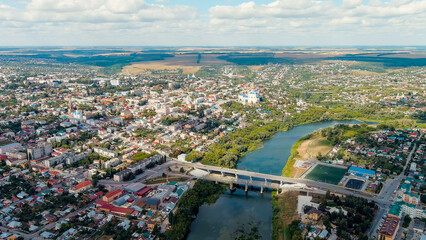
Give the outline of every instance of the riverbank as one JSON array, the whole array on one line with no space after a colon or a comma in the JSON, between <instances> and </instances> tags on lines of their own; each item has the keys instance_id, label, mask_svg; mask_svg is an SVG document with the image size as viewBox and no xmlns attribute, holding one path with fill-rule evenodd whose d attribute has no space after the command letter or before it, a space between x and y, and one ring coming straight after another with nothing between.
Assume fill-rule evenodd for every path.
<instances>
[{"instance_id":1,"label":"riverbank","mask_svg":"<svg viewBox=\"0 0 426 240\"><path fill-rule=\"evenodd\" d=\"M298 149L305 140L309 139L312 135L313 134L309 134L296 141L296 142L291 149L290 154L291 154L287 161L287 162L282 172L282 175L286 177L294 177L296 170L294 166L295 161L296 163L297 158L301 158L300 157Z\"/></svg>"},{"instance_id":2,"label":"riverbank","mask_svg":"<svg viewBox=\"0 0 426 240\"><path fill-rule=\"evenodd\" d=\"M322 137L319 131L307 135L303 137L294 144L291 150L291 155L288 160L283 170L283 176L288 177L296 177L294 178L300 177L303 173L305 169L297 169L294 165L297 160L311 160L315 158L320 155L324 156L332 150L332 147L330 143L326 138Z\"/></svg>"},{"instance_id":3,"label":"riverbank","mask_svg":"<svg viewBox=\"0 0 426 240\"><path fill-rule=\"evenodd\" d=\"M298 220L297 206L298 196L298 191L293 191L287 192L283 194L278 194L274 191L272 194L273 219L272 222L273 226L273 230L272 239L275 240L280 240L289 239L288 227L293 220Z\"/></svg>"},{"instance_id":4,"label":"riverbank","mask_svg":"<svg viewBox=\"0 0 426 240\"><path fill-rule=\"evenodd\" d=\"M204 180L199 180L194 184L193 188L184 193L181 199L179 200L176 213L170 213L169 221L172 226L170 230L168 230L164 233L165 239L172 240L181 240L186 239L190 229L191 224L194 219L193 217L197 215L200 207L204 204L212 204L216 202L220 195L226 191L226 186L222 184L216 184L212 182Z\"/></svg>"},{"instance_id":5,"label":"riverbank","mask_svg":"<svg viewBox=\"0 0 426 240\"><path fill-rule=\"evenodd\" d=\"M195 240L202 239L206 240L225 239L233 239L232 236L235 230L240 228L242 224L247 224L258 220L259 232L263 239L271 239L273 232L272 223L273 215L271 194L266 194L260 195L258 192L250 191L247 194L242 190L237 189L234 193L227 191L219 197L215 204L200 207L198 216L192 224L188 240ZM221 150L223 154L236 149L239 143L244 142L249 143L251 138L255 139L257 150L243 155L244 157L238 160L238 169L280 176L281 175L288 159L290 158L293 146L303 137L319 130L338 124L361 124L359 121L352 120L350 121L323 121L305 125L295 126L282 122L274 126L290 127L284 131L277 128L267 134L268 138L260 139L255 136L267 136L262 134L258 135L261 131L254 133L250 131L244 132L239 130L237 135L230 134L217 143L222 145ZM258 129L265 125L252 125L251 129ZM208 231L209 236L205 236ZM288 166L294 165L289 163ZM276 132L273 136L272 132Z\"/></svg>"}]
</instances>

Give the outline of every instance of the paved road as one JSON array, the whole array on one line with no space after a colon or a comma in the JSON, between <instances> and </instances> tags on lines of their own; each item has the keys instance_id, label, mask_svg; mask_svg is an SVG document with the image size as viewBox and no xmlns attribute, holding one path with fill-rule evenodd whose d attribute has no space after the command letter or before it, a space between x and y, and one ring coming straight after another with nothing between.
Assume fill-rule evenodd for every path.
<instances>
[{"instance_id":1,"label":"paved road","mask_svg":"<svg viewBox=\"0 0 426 240\"><path fill-rule=\"evenodd\" d=\"M310 187L314 187L319 189L328 190L335 192L341 193L347 195L351 195L361 197L371 201L375 201L384 204L388 202L382 199L376 199L373 195L362 192L357 191L348 189L344 187L326 183L304 179L298 179L266 174L234 169L225 168L213 166L204 165L199 163L194 163L176 162L177 164L190 167L193 167L197 169L218 173L224 173L228 175L235 175L255 178L262 179L267 179L267 181L271 181L294 184L298 183L303 184Z\"/></svg>"},{"instance_id":2,"label":"paved road","mask_svg":"<svg viewBox=\"0 0 426 240\"><path fill-rule=\"evenodd\" d=\"M107 185L117 187L123 187L128 185L132 183L138 182L149 178L152 178L160 176L164 173L166 172L167 167L169 167L177 164L177 162L173 161L169 161L161 165L157 165L157 166L151 169L147 169L141 174L136 176L135 179L129 181L123 182L117 182L113 180L101 180L100 179L99 184L103 185Z\"/></svg>"},{"instance_id":3,"label":"paved road","mask_svg":"<svg viewBox=\"0 0 426 240\"><path fill-rule=\"evenodd\" d=\"M409 154L407 158L406 163L401 174L394 178L386 181L377 199L381 201L386 201L384 205L379 205L379 210L374 219L371 225L370 232L369 230L368 236L373 239L377 235L376 231L380 222L380 220L388 211L393 202L393 195L398 188L400 183L405 179L405 171L408 166L417 147L418 146L414 145L412 150ZM420 137L420 140L423 136L423 133Z\"/></svg>"}]
</instances>

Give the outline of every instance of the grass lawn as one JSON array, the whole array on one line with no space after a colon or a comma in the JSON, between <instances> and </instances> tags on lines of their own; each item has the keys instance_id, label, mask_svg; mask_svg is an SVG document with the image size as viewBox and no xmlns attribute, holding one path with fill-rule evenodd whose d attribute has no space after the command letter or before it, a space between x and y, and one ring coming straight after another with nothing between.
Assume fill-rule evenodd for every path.
<instances>
[{"instance_id":1,"label":"grass lawn","mask_svg":"<svg viewBox=\"0 0 426 240\"><path fill-rule=\"evenodd\" d=\"M347 169L344 169L330 166L318 165L305 177L308 179L316 181L320 181L323 182L337 185L343 177L347 171Z\"/></svg>"}]
</instances>

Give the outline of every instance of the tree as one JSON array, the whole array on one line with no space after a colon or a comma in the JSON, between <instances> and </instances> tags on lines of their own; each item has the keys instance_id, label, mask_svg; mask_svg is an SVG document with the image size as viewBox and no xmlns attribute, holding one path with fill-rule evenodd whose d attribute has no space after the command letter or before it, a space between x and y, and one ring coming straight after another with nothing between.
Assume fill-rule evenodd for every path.
<instances>
[{"instance_id":1,"label":"tree","mask_svg":"<svg viewBox=\"0 0 426 240\"><path fill-rule=\"evenodd\" d=\"M180 168L180 173L184 173L185 171L183 167Z\"/></svg>"},{"instance_id":2,"label":"tree","mask_svg":"<svg viewBox=\"0 0 426 240\"><path fill-rule=\"evenodd\" d=\"M406 228L410 225L411 219L412 218L408 215L407 214L404 218L403 227Z\"/></svg>"},{"instance_id":3,"label":"tree","mask_svg":"<svg viewBox=\"0 0 426 240\"><path fill-rule=\"evenodd\" d=\"M422 203L426 203L426 194L422 194L421 197L421 199Z\"/></svg>"},{"instance_id":4,"label":"tree","mask_svg":"<svg viewBox=\"0 0 426 240\"><path fill-rule=\"evenodd\" d=\"M174 211L171 211L168 217L169 222L172 226L175 222L175 216L173 212Z\"/></svg>"},{"instance_id":5,"label":"tree","mask_svg":"<svg viewBox=\"0 0 426 240\"><path fill-rule=\"evenodd\" d=\"M154 227L153 231L152 232L153 235L157 236L161 231L161 226L160 228L158 224L157 223Z\"/></svg>"},{"instance_id":6,"label":"tree","mask_svg":"<svg viewBox=\"0 0 426 240\"><path fill-rule=\"evenodd\" d=\"M330 190L327 190L325 197L326 199L330 199L330 194L331 196Z\"/></svg>"},{"instance_id":7,"label":"tree","mask_svg":"<svg viewBox=\"0 0 426 240\"><path fill-rule=\"evenodd\" d=\"M319 210L324 211L326 210L327 203L328 202L324 199L320 204L318 208Z\"/></svg>"}]
</instances>

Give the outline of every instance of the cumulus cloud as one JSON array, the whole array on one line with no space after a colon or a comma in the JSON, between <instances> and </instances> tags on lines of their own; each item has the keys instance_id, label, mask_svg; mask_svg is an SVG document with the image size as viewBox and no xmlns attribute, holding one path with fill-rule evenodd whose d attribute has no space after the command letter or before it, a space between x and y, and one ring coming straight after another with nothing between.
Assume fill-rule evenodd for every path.
<instances>
[{"instance_id":1,"label":"cumulus cloud","mask_svg":"<svg viewBox=\"0 0 426 240\"><path fill-rule=\"evenodd\" d=\"M207 9L198 9L189 4L181 5L169 0L30 0L20 1L19 6L8 1L0 1L0 31L7 33L6 37L0 38L0 45L15 44L31 45L32 41L36 44L50 44L59 45L67 43L71 44L152 45L238 45L242 44L257 45L271 44L275 45L298 44L333 44L337 43L348 44L422 44L426 41L425 31L426 21L426 0L342 0L341 4L333 0L272 0L268 3L259 3L255 0L248 0L236 6L232 0L226 4L214 6ZM389 35L394 33L395 37Z\"/></svg>"},{"instance_id":2,"label":"cumulus cloud","mask_svg":"<svg viewBox=\"0 0 426 240\"><path fill-rule=\"evenodd\" d=\"M314 16L326 14L332 5L332 3L328 1L297 0L278 0L280 1L275 1L269 4L262 4L258 5L254 1L243 3L237 6L217 6L213 7L209 10L212 18L218 18L237 19L270 17L283 18L299 17Z\"/></svg>"},{"instance_id":3,"label":"cumulus cloud","mask_svg":"<svg viewBox=\"0 0 426 240\"><path fill-rule=\"evenodd\" d=\"M143 21L182 20L195 18L197 10L193 7L180 5L167 7L163 5L146 3L142 0L122 0L118 1L114 0L33 0L26 5L24 9L8 7L7 9L0 7L0 19L11 21L46 22L56 23L61 22L128 22Z\"/></svg>"}]
</instances>

